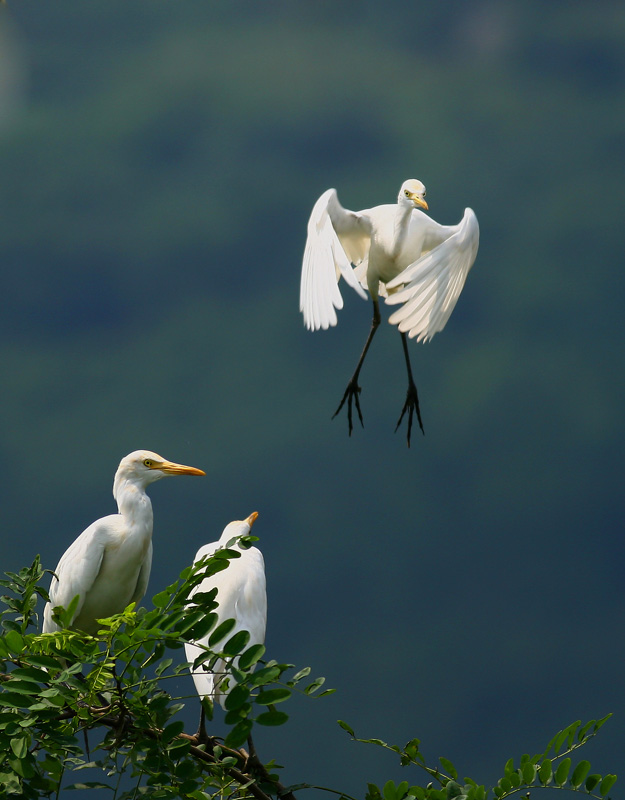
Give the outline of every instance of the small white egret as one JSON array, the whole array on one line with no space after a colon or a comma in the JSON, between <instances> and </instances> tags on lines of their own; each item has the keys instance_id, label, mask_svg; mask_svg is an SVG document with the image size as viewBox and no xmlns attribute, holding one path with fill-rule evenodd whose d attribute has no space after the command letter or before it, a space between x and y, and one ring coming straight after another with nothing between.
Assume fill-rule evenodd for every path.
<instances>
[{"instance_id":1,"label":"small white egret","mask_svg":"<svg viewBox=\"0 0 625 800\"><path fill-rule=\"evenodd\" d=\"M218 625L228 619L234 619L237 623L227 635L228 639L243 630L248 631L250 635L248 646L264 643L267 616L266 584L263 555L257 547L242 548L238 542L231 547L241 553L240 557L232 559L226 569L204 579L195 589L190 597L197 592L207 592L217 587L217 604ZM233 679L230 675L227 687L222 687L222 683L228 676L228 660L221 658L210 669L199 666L192 674L196 689L201 698L206 696L224 706L229 691L233 685ZM248 535L259 513L254 512L245 520L232 522L227 525L219 540L201 547L195 556L194 564L223 547L234 537ZM187 660L191 663L206 650L192 643L186 643L185 648ZM198 644L208 646L210 633L198 640Z\"/></svg>"},{"instance_id":2,"label":"small white egret","mask_svg":"<svg viewBox=\"0 0 625 800\"><path fill-rule=\"evenodd\" d=\"M311 330L324 329L337 324L336 309L342 308L343 301L337 284L341 276L362 297L366 300L365 286L373 299L373 317L370 331L358 363L334 417L347 401L349 434L352 432L352 401L355 405L362 426L363 419L360 407L358 377L367 352L381 319L378 301L380 294L389 305L403 304L388 320L397 325L401 334L408 379L407 395L395 431L408 410L408 447L414 411L423 432L417 389L412 376L406 336L425 342L444 328L456 303L478 250L479 228L475 213L467 207L461 222L454 226L440 225L419 209L428 210L425 187L421 181L410 178L401 185L396 204L382 205L356 212L342 208L335 189L325 191L314 205L308 224L308 233L303 261L300 292L300 306L306 327Z\"/></svg>"},{"instance_id":3,"label":"small white egret","mask_svg":"<svg viewBox=\"0 0 625 800\"><path fill-rule=\"evenodd\" d=\"M60 560L51 583L50 600L45 606L43 632L54 632L60 627L52 618L52 609L57 606L67 607L78 594L79 599L72 622L72 627L94 635L99 627L96 620L120 613L132 602L139 602L145 593L151 569L152 551L153 512L151 502L145 490L150 483L170 475L206 475L203 470L167 461L152 451L139 450L131 453L121 460L114 479L113 494L118 506L118 514L106 516L92 523L69 547Z\"/></svg>"}]
</instances>

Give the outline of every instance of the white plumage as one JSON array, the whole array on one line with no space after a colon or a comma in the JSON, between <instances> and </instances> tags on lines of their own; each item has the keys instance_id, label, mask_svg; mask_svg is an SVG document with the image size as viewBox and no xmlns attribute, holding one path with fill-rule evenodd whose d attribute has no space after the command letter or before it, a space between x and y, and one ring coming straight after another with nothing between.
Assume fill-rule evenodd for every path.
<instances>
[{"instance_id":1,"label":"white plumage","mask_svg":"<svg viewBox=\"0 0 625 800\"><path fill-rule=\"evenodd\" d=\"M413 380L405 336L426 342L444 328L455 306L478 250L479 226L474 212L467 208L461 221L453 226L440 225L419 209L429 209L425 199L425 188L421 181L411 179L402 183L396 203L353 212L341 207L335 188L325 191L314 205L309 221L300 285L300 307L306 327L311 330L326 329L337 324L336 310L344 306L338 283L341 277L362 297L366 299L365 286L373 301L373 317L371 330L357 366L335 415L347 400L350 436L352 431L352 402L354 402L361 422L358 377L368 349L380 321L378 298L382 296L389 305L401 305L388 320L397 325L402 336L409 383L406 401L397 425L408 410L408 445L414 411L422 428L417 391Z\"/></svg>"},{"instance_id":2,"label":"white plumage","mask_svg":"<svg viewBox=\"0 0 625 800\"><path fill-rule=\"evenodd\" d=\"M411 179L402 184L396 204L387 204L355 212L342 208L335 189L325 191L315 204L309 220L300 287L300 306L306 327L311 330L324 329L337 324L336 309L342 308L343 302L338 285L340 276L365 299L365 286L373 299L383 296L388 304L402 303L413 308L410 313L400 309L389 320L418 341L427 341L444 327L455 305L477 253L479 238L479 227L474 212L468 207L460 223L453 226L440 225L418 208L429 208L424 200L425 188L421 182Z\"/></svg>"},{"instance_id":3,"label":"white plumage","mask_svg":"<svg viewBox=\"0 0 625 800\"><path fill-rule=\"evenodd\" d=\"M243 548L238 543L230 546L241 554L239 558L233 558L226 569L203 580L194 590L190 598L197 592L207 592L217 587L218 619L217 625L228 619L234 619L236 624L224 639L229 639L241 630L248 631L251 637L247 646L264 643L267 616L266 584L263 555L257 547ZM206 696L224 706L229 691L233 685L233 677L229 678L228 687L222 686L224 680L228 675L228 659L219 658L210 671L201 664L192 674L196 689L201 698ZM245 521L233 521L227 525L219 540L201 547L195 556L194 563L226 546L233 537L248 535L258 514L254 511ZM210 633L198 640L197 644L185 643L186 659L191 663L206 650L196 645L208 646ZM218 649L223 642L213 644L213 649Z\"/></svg>"},{"instance_id":4,"label":"white plumage","mask_svg":"<svg viewBox=\"0 0 625 800\"><path fill-rule=\"evenodd\" d=\"M114 478L113 494L118 506L118 514L106 516L92 523L68 548L57 565L50 589L50 601L45 605L43 632L57 631L60 627L52 618L52 609L57 606L67 608L75 596L80 596L71 627L93 634L99 629L96 620L121 612L132 602L138 603L145 594L151 569L153 517L151 501L144 490L149 484L167 475L205 475L202 470L168 461L151 451L138 450L122 458Z\"/></svg>"}]
</instances>

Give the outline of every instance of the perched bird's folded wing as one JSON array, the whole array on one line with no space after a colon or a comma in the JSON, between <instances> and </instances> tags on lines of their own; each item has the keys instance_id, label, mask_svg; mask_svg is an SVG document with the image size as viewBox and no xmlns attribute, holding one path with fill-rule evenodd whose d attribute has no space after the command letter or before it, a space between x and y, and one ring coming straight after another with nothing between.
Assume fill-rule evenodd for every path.
<instances>
[{"instance_id":1,"label":"perched bird's folded wing","mask_svg":"<svg viewBox=\"0 0 625 800\"><path fill-rule=\"evenodd\" d=\"M390 291L386 303L392 305L402 304L401 308L391 314L389 322L398 325L400 332L407 332L410 338L417 337L417 341L427 341L444 328L462 290L468 273L475 260L479 242L479 226L474 212L468 207L461 222L451 228L451 235L431 250L407 267L386 285Z\"/></svg>"},{"instance_id":2,"label":"perched bird's folded wing","mask_svg":"<svg viewBox=\"0 0 625 800\"><path fill-rule=\"evenodd\" d=\"M131 602L138 604L146 593L150 575L153 555L153 545L151 540L146 555L140 569L135 590L131 598Z\"/></svg>"},{"instance_id":3,"label":"perched bird's folded wing","mask_svg":"<svg viewBox=\"0 0 625 800\"><path fill-rule=\"evenodd\" d=\"M50 600L44 610L44 619L43 632L52 632L59 630L59 626L52 620L52 611L54 607L61 606L66 609L77 594L80 598L72 619L78 618L84 604L86 596L92 587L100 570L105 551L106 541L105 537L98 535L98 521L89 526L72 544L63 555L55 571L57 578L53 577L50 588Z\"/></svg>"},{"instance_id":4,"label":"perched bird's folded wing","mask_svg":"<svg viewBox=\"0 0 625 800\"><path fill-rule=\"evenodd\" d=\"M351 263L360 264L368 251L370 237L368 221L357 213L346 210L340 205L335 189L328 189L315 203L308 224L308 235L303 259L300 292L300 306L306 327L311 330L337 325L336 309L342 308L343 302L338 285L340 275L365 300L366 294L355 274Z\"/></svg>"}]
</instances>

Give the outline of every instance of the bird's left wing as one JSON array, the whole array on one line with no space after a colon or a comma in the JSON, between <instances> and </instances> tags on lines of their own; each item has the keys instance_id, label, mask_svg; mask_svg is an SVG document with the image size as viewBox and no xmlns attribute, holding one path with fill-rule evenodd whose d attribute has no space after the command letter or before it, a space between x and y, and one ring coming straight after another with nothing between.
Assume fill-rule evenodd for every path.
<instances>
[{"instance_id":1,"label":"bird's left wing","mask_svg":"<svg viewBox=\"0 0 625 800\"><path fill-rule=\"evenodd\" d=\"M338 283L340 276L365 300L366 294L355 274L350 262L357 264L361 262L368 251L370 236L368 220L357 213L346 210L340 205L335 189L328 189L315 203L308 224L308 233L303 260L300 289L300 310L303 314L305 326L311 330L326 329L337 324L336 310L344 306Z\"/></svg>"},{"instance_id":2,"label":"bird's left wing","mask_svg":"<svg viewBox=\"0 0 625 800\"><path fill-rule=\"evenodd\" d=\"M386 285L390 291L385 303L392 305L403 304L388 320L398 326L401 332L407 332L410 338L416 337L418 341L427 341L444 328L453 310L464 285L468 273L475 260L479 242L479 226L473 210L467 207L463 218L457 226L453 226L451 235L431 250L411 264Z\"/></svg>"}]
</instances>

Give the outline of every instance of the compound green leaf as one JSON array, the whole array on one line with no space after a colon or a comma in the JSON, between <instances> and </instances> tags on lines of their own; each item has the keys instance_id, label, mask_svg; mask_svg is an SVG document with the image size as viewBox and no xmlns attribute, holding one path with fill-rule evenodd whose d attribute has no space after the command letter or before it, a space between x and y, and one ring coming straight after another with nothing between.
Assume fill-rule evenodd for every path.
<instances>
[{"instance_id":1,"label":"compound green leaf","mask_svg":"<svg viewBox=\"0 0 625 800\"><path fill-rule=\"evenodd\" d=\"M355 733L351 726L349 724L342 720L337 720L338 723L341 728L347 732L350 736L355 737Z\"/></svg>"},{"instance_id":2,"label":"compound green leaf","mask_svg":"<svg viewBox=\"0 0 625 800\"><path fill-rule=\"evenodd\" d=\"M168 591L165 590L160 592L155 595L152 599L153 604L158 608L164 608L168 603L170 599L170 595Z\"/></svg>"},{"instance_id":3,"label":"compound green leaf","mask_svg":"<svg viewBox=\"0 0 625 800\"><path fill-rule=\"evenodd\" d=\"M599 789L600 794L603 796L607 795L610 790L617 780L617 776L613 774L607 774L601 782Z\"/></svg>"},{"instance_id":4,"label":"compound green leaf","mask_svg":"<svg viewBox=\"0 0 625 800\"><path fill-rule=\"evenodd\" d=\"M583 760L576 766L571 777L570 782L573 787L578 788L584 781L590 769L590 762L586 760Z\"/></svg>"},{"instance_id":5,"label":"compound green leaf","mask_svg":"<svg viewBox=\"0 0 625 800\"><path fill-rule=\"evenodd\" d=\"M178 736L184 729L184 722L180 721L175 721L166 726L163 731L161 736L161 740L166 743L172 740Z\"/></svg>"},{"instance_id":6,"label":"compound green leaf","mask_svg":"<svg viewBox=\"0 0 625 800\"><path fill-rule=\"evenodd\" d=\"M439 760L444 770L449 774L451 778L455 780L458 778L458 774L452 762L448 759L443 757L439 757Z\"/></svg>"},{"instance_id":7,"label":"compound green leaf","mask_svg":"<svg viewBox=\"0 0 625 800\"><path fill-rule=\"evenodd\" d=\"M284 688L275 688L277 689L262 690L256 698L255 702L260 705L272 705L289 699L291 695L290 689Z\"/></svg>"},{"instance_id":8,"label":"compound green leaf","mask_svg":"<svg viewBox=\"0 0 625 800\"><path fill-rule=\"evenodd\" d=\"M537 770L536 765L529 761L523 763L521 769L523 778L523 782L528 785L531 785L534 781L536 777L536 772Z\"/></svg>"},{"instance_id":9,"label":"compound green leaf","mask_svg":"<svg viewBox=\"0 0 625 800\"><path fill-rule=\"evenodd\" d=\"M15 630L9 630L4 637L5 642L10 652L17 655L21 654L24 648L24 641L22 636Z\"/></svg>"},{"instance_id":10,"label":"compound green leaf","mask_svg":"<svg viewBox=\"0 0 625 800\"><path fill-rule=\"evenodd\" d=\"M227 655L238 655L247 645L251 636L248 631L243 630L238 632L227 641L223 648L223 652Z\"/></svg>"},{"instance_id":11,"label":"compound green leaf","mask_svg":"<svg viewBox=\"0 0 625 800\"><path fill-rule=\"evenodd\" d=\"M227 619L218 626L209 637L208 646L212 647L217 643L223 640L232 630L236 624L235 619Z\"/></svg>"},{"instance_id":12,"label":"compound green leaf","mask_svg":"<svg viewBox=\"0 0 625 800\"><path fill-rule=\"evenodd\" d=\"M451 800L464 794L463 789L455 780L449 780L445 787L445 791L447 800Z\"/></svg>"},{"instance_id":13,"label":"compound green leaf","mask_svg":"<svg viewBox=\"0 0 625 800\"><path fill-rule=\"evenodd\" d=\"M398 800L396 792L395 784L393 780L388 780L384 785L382 789L382 793L384 800Z\"/></svg>"},{"instance_id":14,"label":"compound green leaf","mask_svg":"<svg viewBox=\"0 0 625 800\"><path fill-rule=\"evenodd\" d=\"M563 787L566 782L570 768L571 764L571 758L567 757L561 761L557 768L555 772L554 778L555 782L558 786Z\"/></svg>"},{"instance_id":15,"label":"compound green leaf","mask_svg":"<svg viewBox=\"0 0 625 800\"><path fill-rule=\"evenodd\" d=\"M552 763L551 759L544 759L538 771L538 775L540 782L543 786L547 786L551 783L553 775L552 768Z\"/></svg>"},{"instance_id":16,"label":"compound green leaf","mask_svg":"<svg viewBox=\"0 0 625 800\"><path fill-rule=\"evenodd\" d=\"M230 691L225 701L225 708L228 710L232 710L240 708L244 704L246 703L250 695L250 691L248 687L238 684Z\"/></svg>"},{"instance_id":17,"label":"compound green leaf","mask_svg":"<svg viewBox=\"0 0 625 800\"><path fill-rule=\"evenodd\" d=\"M504 776L498 782L498 786L504 793L508 793L512 789L512 785L510 779Z\"/></svg>"},{"instance_id":18,"label":"compound green leaf","mask_svg":"<svg viewBox=\"0 0 625 800\"><path fill-rule=\"evenodd\" d=\"M568 729L564 729L557 734L552 741L552 744L554 752L557 755L561 748L568 734Z\"/></svg>"},{"instance_id":19,"label":"compound green leaf","mask_svg":"<svg viewBox=\"0 0 625 800\"><path fill-rule=\"evenodd\" d=\"M29 681L11 678L3 685L10 691L30 695L38 695L42 688L36 683Z\"/></svg>"},{"instance_id":20,"label":"compound green leaf","mask_svg":"<svg viewBox=\"0 0 625 800\"><path fill-rule=\"evenodd\" d=\"M570 748L574 742L576 733L581 724L581 719L571 724L567 730L567 747Z\"/></svg>"},{"instance_id":21,"label":"compound green leaf","mask_svg":"<svg viewBox=\"0 0 625 800\"><path fill-rule=\"evenodd\" d=\"M245 719L235 725L226 737L225 742L226 746L234 748L238 748L245 743L253 727L253 720Z\"/></svg>"},{"instance_id":22,"label":"compound green leaf","mask_svg":"<svg viewBox=\"0 0 625 800\"><path fill-rule=\"evenodd\" d=\"M289 718L286 713L278 711L272 709L259 715L256 720L257 723L267 726L278 726L284 724Z\"/></svg>"},{"instance_id":23,"label":"compound green leaf","mask_svg":"<svg viewBox=\"0 0 625 800\"><path fill-rule=\"evenodd\" d=\"M248 670L261 659L265 652L265 647L261 644L254 644L244 651L240 656L238 665L241 670Z\"/></svg>"},{"instance_id":24,"label":"compound green leaf","mask_svg":"<svg viewBox=\"0 0 625 800\"><path fill-rule=\"evenodd\" d=\"M598 731L613 714L609 713L604 717L596 722L594 728L594 732Z\"/></svg>"},{"instance_id":25,"label":"compound green leaf","mask_svg":"<svg viewBox=\"0 0 625 800\"><path fill-rule=\"evenodd\" d=\"M325 683L325 677L319 677L309 684L303 691L308 695L313 694L319 687Z\"/></svg>"},{"instance_id":26,"label":"compound green leaf","mask_svg":"<svg viewBox=\"0 0 625 800\"><path fill-rule=\"evenodd\" d=\"M13 752L18 759L22 759L25 757L28 750L28 739L24 737L12 737L10 741L10 745Z\"/></svg>"},{"instance_id":27,"label":"compound green leaf","mask_svg":"<svg viewBox=\"0 0 625 800\"><path fill-rule=\"evenodd\" d=\"M585 787L587 792L592 792L597 785L601 782L602 778L601 774L593 774L588 776L585 783Z\"/></svg>"},{"instance_id":28,"label":"compound green leaf","mask_svg":"<svg viewBox=\"0 0 625 800\"><path fill-rule=\"evenodd\" d=\"M589 720L578 732L577 737L580 742L586 738L586 735L590 729L592 727L596 724L596 720Z\"/></svg>"}]
</instances>

